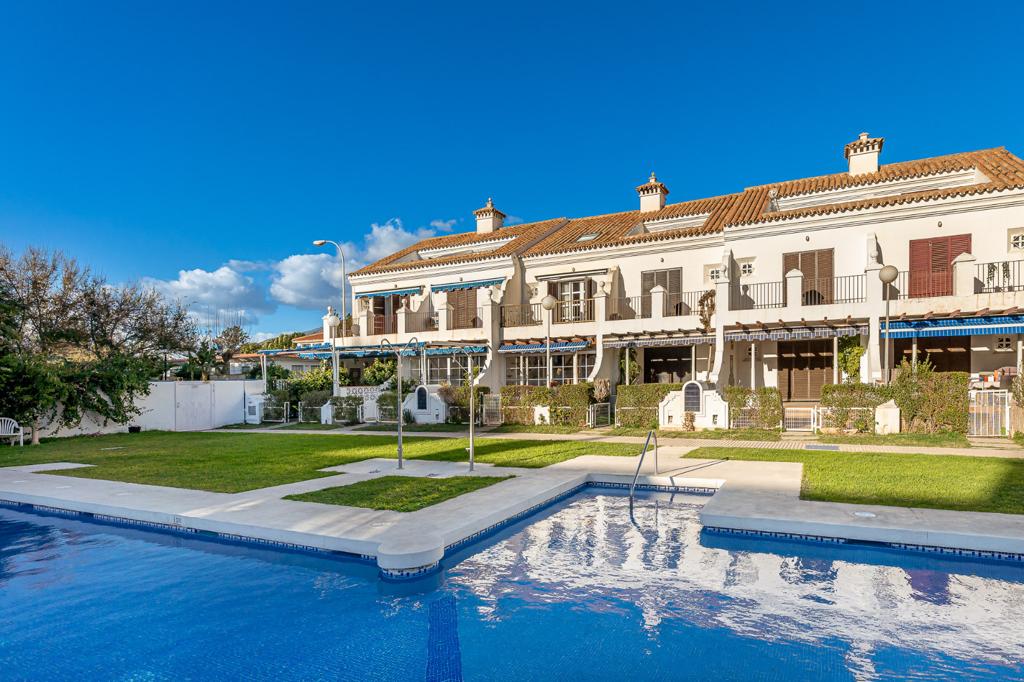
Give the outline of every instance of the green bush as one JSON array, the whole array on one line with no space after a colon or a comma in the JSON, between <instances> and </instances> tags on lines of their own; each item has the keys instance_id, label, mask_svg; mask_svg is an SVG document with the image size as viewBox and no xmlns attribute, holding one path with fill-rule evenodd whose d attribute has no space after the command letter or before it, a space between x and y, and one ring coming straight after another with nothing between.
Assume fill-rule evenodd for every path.
<instances>
[{"instance_id":1,"label":"green bush","mask_svg":"<svg viewBox=\"0 0 1024 682\"><path fill-rule=\"evenodd\" d=\"M455 386L444 384L438 388L438 394L448 407L448 423L468 423L469 417L469 398L470 390L468 385ZM487 386L476 386L474 390L476 401L476 414L479 415L482 408L483 396L491 391Z\"/></svg>"},{"instance_id":2,"label":"green bush","mask_svg":"<svg viewBox=\"0 0 1024 682\"><path fill-rule=\"evenodd\" d=\"M962 372L935 373L930 362L926 359L918 362L916 368L905 359L897 369L891 384L892 397L900 409L904 430L909 432L930 433L942 431L967 433L969 418L969 374Z\"/></svg>"},{"instance_id":3,"label":"green bush","mask_svg":"<svg viewBox=\"0 0 1024 682\"><path fill-rule=\"evenodd\" d=\"M383 360L377 357L372 364L363 370L362 375L362 381L364 385L373 386L378 386L390 380L395 376L396 368L396 360Z\"/></svg>"},{"instance_id":4,"label":"green bush","mask_svg":"<svg viewBox=\"0 0 1024 682\"><path fill-rule=\"evenodd\" d=\"M683 384L673 383L653 383L649 384L622 385L618 386L616 398L616 422L618 426L651 429L658 428L658 406L669 392L681 390Z\"/></svg>"},{"instance_id":5,"label":"green bush","mask_svg":"<svg viewBox=\"0 0 1024 682\"><path fill-rule=\"evenodd\" d=\"M826 428L844 430L851 429L863 433L874 432L874 409L891 398L891 391L883 386L859 383L845 383L834 385L829 384L822 387L821 406L830 409L824 413L824 421L822 425Z\"/></svg>"},{"instance_id":6,"label":"green bush","mask_svg":"<svg viewBox=\"0 0 1024 682\"><path fill-rule=\"evenodd\" d=\"M319 407L330 401L332 394L330 390L312 390L314 391L309 391L299 396L299 400L305 407Z\"/></svg>"},{"instance_id":7,"label":"green bush","mask_svg":"<svg viewBox=\"0 0 1024 682\"><path fill-rule=\"evenodd\" d=\"M727 386L723 390L725 400L729 406L730 412L730 427L734 418L739 415L739 410L750 410L751 428L762 429L779 429L783 418L783 410L780 391L774 387L762 387L755 390L741 386Z\"/></svg>"},{"instance_id":8,"label":"green bush","mask_svg":"<svg viewBox=\"0 0 1024 682\"><path fill-rule=\"evenodd\" d=\"M540 386L511 385L500 388L503 418L504 423L529 425L534 423L534 405L549 405L551 389Z\"/></svg>"},{"instance_id":9,"label":"green bush","mask_svg":"<svg viewBox=\"0 0 1024 682\"><path fill-rule=\"evenodd\" d=\"M550 390L547 404L550 408L550 424L570 426L581 428L586 426L589 408L593 400L594 388L592 384L586 382L577 384L561 384Z\"/></svg>"}]
</instances>

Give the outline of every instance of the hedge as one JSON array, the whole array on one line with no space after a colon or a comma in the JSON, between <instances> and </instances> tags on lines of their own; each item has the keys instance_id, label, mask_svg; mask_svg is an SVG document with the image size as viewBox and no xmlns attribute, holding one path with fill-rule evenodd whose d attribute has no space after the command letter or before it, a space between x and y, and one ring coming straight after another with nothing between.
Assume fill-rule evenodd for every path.
<instances>
[{"instance_id":1,"label":"hedge","mask_svg":"<svg viewBox=\"0 0 1024 682\"><path fill-rule=\"evenodd\" d=\"M340 422L348 424L353 424L358 422L358 408L363 405L364 401L363 397L359 396L347 396L343 397L333 397L329 399L334 408L334 419L335 423Z\"/></svg>"},{"instance_id":2,"label":"hedge","mask_svg":"<svg viewBox=\"0 0 1024 682\"><path fill-rule=\"evenodd\" d=\"M554 424L582 427L586 425L589 406L593 401L594 386L585 382L577 384L562 384L549 389L541 386L505 386L501 388L503 419L505 423L524 424L534 424L534 406L548 406L550 410L550 422Z\"/></svg>"},{"instance_id":3,"label":"hedge","mask_svg":"<svg viewBox=\"0 0 1024 682\"><path fill-rule=\"evenodd\" d=\"M442 384L438 390L438 395L446 404L448 408L448 423L468 423L469 417L469 396L470 390L468 385L455 386L448 384ZM474 390L476 401L476 412L479 416L482 406L483 395L490 393L488 386L477 386Z\"/></svg>"},{"instance_id":4,"label":"hedge","mask_svg":"<svg viewBox=\"0 0 1024 682\"><path fill-rule=\"evenodd\" d=\"M967 433L969 420L969 374L964 372L935 372L926 358L918 362L916 369L905 359L900 366L891 383L892 397L900 409L904 430L911 432L932 432L949 431Z\"/></svg>"},{"instance_id":5,"label":"hedge","mask_svg":"<svg viewBox=\"0 0 1024 682\"><path fill-rule=\"evenodd\" d=\"M783 419L783 410L780 390L774 387L761 387L755 390L740 386L729 386L724 388L724 398L729 406L730 412L730 426L740 410L751 410L751 428L764 429L779 429Z\"/></svg>"},{"instance_id":6,"label":"hedge","mask_svg":"<svg viewBox=\"0 0 1024 682\"><path fill-rule=\"evenodd\" d=\"M647 384L619 385L617 389L616 402L616 424L620 426L637 428L654 429L658 428L658 406L669 392L682 390L682 383L653 383Z\"/></svg>"},{"instance_id":7,"label":"hedge","mask_svg":"<svg viewBox=\"0 0 1024 682\"><path fill-rule=\"evenodd\" d=\"M875 423L875 407L891 399L892 392L886 386L858 383L845 383L823 385L820 403L821 407L830 409L825 412L822 426L829 429L848 430L865 433L873 432Z\"/></svg>"}]
</instances>

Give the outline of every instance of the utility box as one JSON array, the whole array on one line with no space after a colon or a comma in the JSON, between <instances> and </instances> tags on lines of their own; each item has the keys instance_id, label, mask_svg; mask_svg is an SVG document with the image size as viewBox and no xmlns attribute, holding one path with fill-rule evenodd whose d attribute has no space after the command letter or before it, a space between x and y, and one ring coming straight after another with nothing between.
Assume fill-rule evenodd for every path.
<instances>
[{"instance_id":1,"label":"utility box","mask_svg":"<svg viewBox=\"0 0 1024 682\"><path fill-rule=\"evenodd\" d=\"M265 398L263 395L247 396L245 411L245 424L259 424L263 422Z\"/></svg>"}]
</instances>

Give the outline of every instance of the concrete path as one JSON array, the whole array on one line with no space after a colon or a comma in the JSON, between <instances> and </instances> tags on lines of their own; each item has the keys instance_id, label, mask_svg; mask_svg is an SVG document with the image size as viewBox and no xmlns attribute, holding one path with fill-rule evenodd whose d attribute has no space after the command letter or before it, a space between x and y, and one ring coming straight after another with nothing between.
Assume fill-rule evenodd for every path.
<instances>
[{"instance_id":1,"label":"concrete path","mask_svg":"<svg viewBox=\"0 0 1024 682\"><path fill-rule=\"evenodd\" d=\"M61 463L0 468L0 500L73 510L169 526L375 557L384 573L396 577L414 575L436 567L447 548L539 506L588 482L629 483L636 469L639 458L588 455L540 469L527 469L478 464L473 475L513 475L513 478L415 512L404 513L285 500L284 496L391 475L444 477L469 474L467 463L408 460L400 472L394 459L371 459L326 469L332 476L233 494L63 476L58 471L83 465ZM703 507L700 518L705 526L744 531L763 531L1024 555L1024 516L800 501L801 464L682 458L696 446L665 445L660 448L657 473L653 456L644 461L641 483L718 490Z\"/></svg>"},{"instance_id":2,"label":"concrete path","mask_svg":"<svg viewBox=\"0 0 1024 682\"><path fill-rule=\"evenodd\" d=\"M663 437L659 439L659 445L694 448L701 447L743 448L884 453L902 453L1024 459L1024 448L1019 447L1010 441L1000 440L996 446L954 447L943 447L855 444L831 444L808 440L754 441L730 439L702 439L679 437ZM476 433L478 438L551 441L558 440L606 443L634 444L641 448L645 438L632 436L616 436L586 432L562 434L522 432L518 433L495 433L482 430ZM396 436L396 432L382 431L360 431L351 427L334 430L310 430L294 429L269 431L276 434L315 435L361 435ZM406 436L440 438L468 438L468 432L419 432L408 430L403 432ZM268 433L267 429L232 429L211 431L208 433Z\"/></svg>"}]
</instances>

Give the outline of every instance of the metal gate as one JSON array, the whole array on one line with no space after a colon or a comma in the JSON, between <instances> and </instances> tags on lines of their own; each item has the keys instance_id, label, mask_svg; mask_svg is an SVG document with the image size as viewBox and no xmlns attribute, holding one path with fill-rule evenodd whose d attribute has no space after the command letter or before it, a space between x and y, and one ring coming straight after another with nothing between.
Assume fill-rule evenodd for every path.
<instances>
[{"instance_id":1,"label":"metal gate","mask_svg":"<svg viewBox=\"0 0 1024 682\"><path fill-rule=\"evenodd\" d=\"M816 416L817 409L813 407L784 407L783 429L787 431L803 431L812 432L818 426Z\"/></svg>"},{"instance_id":2,"label":"metal gate","mask_svg":"<svg viewBox=\"0 0 1024 682\"><path fill-rule=\"evenodd\" d=\"M589 428L595 428L603 426L611 426L613 422L612 417L612 408L610 403L597 403L589 405L587 424Z\"/></svg>"},{"instance_id":3,"label":"metal gate","mask_svg":"<svg viewBox=\"0 0 1024 682\"><path fill-rule=\"evenodd\" d=\"M500 395L485 394L482 399L482 425L487 426L497 426L503 423Z\"/></svg>"},{"instance_id":4,"label":"metal gate","mask_svg":"<svg viewBox=\"0 0 1024 682\"><path fill-rule=\"evenodd\" d=\"M968 436L1008 436L1010 417L1010 405L1009 392L1005 390L970 390L969 395L969 415Z\"/></svg>"}]
</instances>

